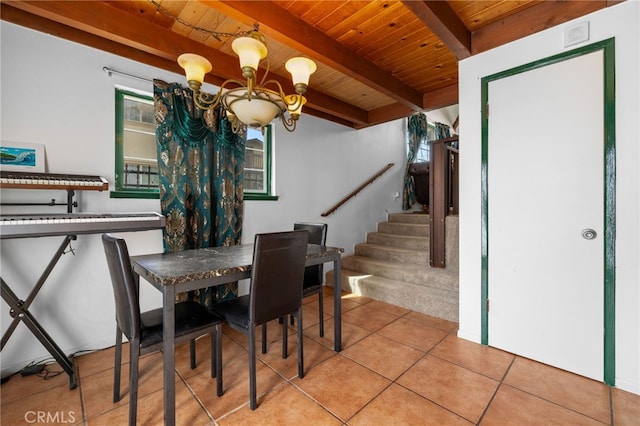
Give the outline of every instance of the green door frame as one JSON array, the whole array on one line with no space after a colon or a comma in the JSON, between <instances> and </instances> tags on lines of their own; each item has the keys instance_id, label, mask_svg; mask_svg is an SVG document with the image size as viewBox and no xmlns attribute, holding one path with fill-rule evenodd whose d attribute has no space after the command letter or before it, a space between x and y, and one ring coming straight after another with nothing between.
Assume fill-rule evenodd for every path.
<instances>
[{"instance_id":1,"label":"green door frame","mask_svg":"<svg viewBox=\"0 0 640 426\"><path fill-rule=\"evenodd\" d=\"M488 346L488 302L489 298L488 265L488 250L489 246L488 229L488 129L488 87L490 82L601 50L603 51L604 79L604 186L604 317L604 382L611 386L615 386L615 274L616 192L616 154L615 121L615 39L611 38L556 55L490 75L481 79L482 146L481 151L481 343Z\"/></svg>"}]
</instances>

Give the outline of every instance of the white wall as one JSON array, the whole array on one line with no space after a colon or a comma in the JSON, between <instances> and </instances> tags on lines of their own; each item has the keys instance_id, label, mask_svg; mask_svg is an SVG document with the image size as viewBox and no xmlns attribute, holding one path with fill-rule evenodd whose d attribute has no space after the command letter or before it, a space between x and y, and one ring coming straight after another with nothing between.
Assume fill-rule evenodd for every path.
<instances>
[{"instance_id":1,"label":"white wall","mask_svg":"<svg viewBox=\"0 0 640 426\"><path fill-rule=\"evenodd\" d=\"M302 116L295 133L283 132L281 126L275 125L275 160L277 203L245 201L244 242L248 236L275 228L290 229L294 221L321 221L329 224L327 244L344 247L347 253L352 252L354 242L361 242L373 223L385 220L387 211L401 211L401 198L395 199L395 193L401 194L405 156L404 121L360 130L354 130L309 117ZM389 163L396 163L393 168L328 217L321 217L321 213L327 210Z\"/></svg>"},{"instance_id":2,"label":"white wall","mask_svg":"<svg viewBox=\"0 0 640 426\"><path fill-rule=\"evenodd\" d=\"M1 141L46 144L47 172L98 175L106 177L114 188L114 85L152 92L152 83L115 75L110 77L101 69L106 66L138 76L183 82L184 77L1 21ZM394 198L395 193L401 194L405 154L405 121L401 120L358 131L303 115L294 134L275 126L275 185L279 201L246 201L243 242L252 242L254 233L290 229L294 221L324 221L329 224L328 244L343 247L346 254L352 253L354 244L363 241L366 232L374 230L378 222L386 220L386 212L401 212L401 198ZM75 254L64 255L31 307L31 312L67 354L77 351L103 348L114 344L114 315L113 298L99 235L87 235L72 243ZM1 240L1 276L22 299L26 297L61 241L62 236L32 239ZM21 323L2 352L2 375L18 370L30 361L48 358L48 353ZM78 192L79 212L127 212L160 211L159 200L110 199L108 192ZM162 251L161 231L124 233L132 255ZM65 200L67 193L55 191L1 190L3 202ZM392 169L329 217L323 218L319 215L388 163L396 163ZM143 310L160 305L159 293L148 286L142 285ZM42 211L64 213L65 207L21 208L2 206L2 214ZM0 311L3 334L11 320L7 305L2 301Z\"/></svg>"},{"instance_id":3,"label":"white wall","mask_svg":"<svg viewBox=\"0 0 640 426\"><path fill-rule=\"evenodd\" d=\"M616 103L616 146L617 150L616 191L616 360L616 386L640 394L640 266L639 232L640 216L639 200L640 186L640 123L639 86L640 66L640 3L631 0L576 20L472 57L460 62L460 211L460 321L459 336L479 342L481 333L481 233L481 199L480 186L481 144L481 78L508 69L563 52L563 30L578 22L589 21L590 39L586 44L615 37ZM566 114L580 114L580 111L567 111ZM545 137L543 129L540 137Z\"/></svg>"},{"instance_id":4,"label":"white wall","mask_svg":"<svg viewBox=\"0 0 640 426\"><path fill-rule=\"evenodd\" d=\"M456 104L436 110L426 112L426 115L429 121L442 123L446 124L450 127L451 135L457 134L457 130L453 128L455 122L459 115L459 105Z\"/></svg>"}]
</instances>

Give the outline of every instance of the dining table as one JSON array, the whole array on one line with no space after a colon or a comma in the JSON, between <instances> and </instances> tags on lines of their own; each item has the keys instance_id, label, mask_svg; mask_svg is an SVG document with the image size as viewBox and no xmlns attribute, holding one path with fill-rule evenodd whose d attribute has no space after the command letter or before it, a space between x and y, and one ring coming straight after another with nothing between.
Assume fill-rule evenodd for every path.
<instances>
[{"instance_id":1,"label":"dining table","mask_svg":"<svg viewBox=\"0 0 640 426\"><path fill-rule=\"evenodd\" d=\"M175 298L176 294L198 289L226 284L250 278L253 258L253 244L244 244L240 245L194 249L175 252L131 256L131 263L136 280L143 278L162 293L163 329L163 374L164 396L164 425L175 425L175 348L174 344L175 324ZM341 248L308 244L305 265L309 266L333 262L334 328L334 351L341 352L341 256L345 249Z\"/></svg>"}]
</instances>

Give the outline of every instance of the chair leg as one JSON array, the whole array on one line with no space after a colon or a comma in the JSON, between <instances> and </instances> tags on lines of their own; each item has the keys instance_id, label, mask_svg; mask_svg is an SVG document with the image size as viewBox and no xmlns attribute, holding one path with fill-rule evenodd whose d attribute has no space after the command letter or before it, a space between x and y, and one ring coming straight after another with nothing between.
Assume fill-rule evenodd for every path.
<instances>
[{"instance_id":1,"label":"chair leg","mask_svg":"<svg viewBox=\"0 0 640 426\"><path fill-rule=\"evenodd\" d=\"M210 351L211 357L211 361L210 370L211 378L217 378L217 342L218 344L217 337L217 325L216 327L216 331L210 335L211 342Z\"/></svg>"},{"instance_id":2,"label":"chair leg","mask_svg":"<svg viewBox=\"0 0 640 426\"><path fill-rule=\"evenodd\" d=\"M302 315L302 308L300 307L297 312L297 331L298 337L297 335L298 353L298 374L299 378L304 378L304 371L303 348Z\"/></svg>"},{"instance_id":3,"label":"chair leg","mask_svg":"<svg viewBox=\"0 0 640 426\"><path fill-rule=\"evenodd\" d=\"M255 410L257 406L256 389L256 362L255 339L255 325L250 323L249 328L249 362L250 384L250 409Z\"/></svg>"},{"instance_id":4,"label":"chair leg","mask_svg":"<svg viewBox=\"0 0 640 426\"><path fill-rule=\"evenodd\" d=\"M189 342L190 350L190 367L192 370L196 368L196 344L195 339L191 339Z\"/></svg>"},{"instance_id":5,"label":"chair leg","mask_svg":"<svg viewBox=\"0 0 640 426\"><path fill-rule=\"evenodd\" d=\"M262 354L266 354L267 352L267 323L263 323L261 327L262 327L262 335L261 333L262 339Z\"/></svg>"},{"instance_id":6,"label":"chair leg","mask_svg":"<svg viewBox=\"0 0 640 426\"><path fill-rule=\"evenodd\" d=\"M140 348L139 340L135 339L130 342L130 388L129 392L130 396L129 407L129 426L136 426L137 416L137 409L138 387L139 366Z\"/></svg>"},{"instance_id":7,"label":"chair leg","mask_svg":"<svg viewBox=\"0 0 640 426\"><path fill-rule=\"evenodd\" d=\"M322 291L318 294L319 300L319 336L322 337L324 336L324 330L323 311L323 304L324 306L323 297L323 293Z\"/></svg>"},{"instance_id":8,"label":"chair leg","mask_svg":"<svg viewBox=\"0 0 640 426\"><path fill-rule=\"evenodd\" d=\"M286 359L288 355L288 326L286 321L283 321L282 328L282 332L283 336L282 341L282 359Z\"/></svg>"},{"instance_id":9,"label":"chair leg","mask_svg":"<svg viewBox=\"0 0 640 426\"><path fill-rule=\"evenodd\" d=\"M212 358L215 358L215 371L217 386L217 396L223 396L223 383L222 360L222 328L221 324L216 325L215 340L215 357L212 351Z\"/></svg>"},{"instance_id":10,"label":"chair leg","mask_svg":"<svg viewBox=\"0 0 640 426\"><path fill-rule=\"evenodd\" d=\"M119 402L121 397L120 394L121 367L122 341L122 334L120 329L117 325L116 330L115 355L114 372L114 381L113 398L113 402L115 403Z\"/></svg>"}]
</instances>

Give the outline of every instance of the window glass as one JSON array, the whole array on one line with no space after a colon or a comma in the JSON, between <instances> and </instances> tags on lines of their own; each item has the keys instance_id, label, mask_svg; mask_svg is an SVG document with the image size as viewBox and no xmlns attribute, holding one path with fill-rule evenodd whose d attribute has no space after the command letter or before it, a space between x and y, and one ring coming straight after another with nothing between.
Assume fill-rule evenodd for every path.
<instances>
[{"instance_id":1,"label":"window glass","mask_svg":"<svg viewBox=\"0 0 640 426\"><path fill-rule=\"evenodd\" d=\"M245 147L244 188L245 192L264 192L266 183L265 174L265 156L266 152L264 138L261 132L254 129L247 129L247 139Z\"/></svg>"},{"instance_id":2,"label":"window glass","mask_svg":"<svg viewBox=\"0 0 640 426\"><path fill-rule=\"evenodd\" d=\"M252 200L256 200L265 199L269 200L278 199L271 194L272 136L272 126L269 125L264 128L264 132L259 129L248 128L245 149L244 184L244 189L245 199Z\"/></svg>"},{"instance_id":3,"label":"window glass","mask_svg":"<svg viewBox=\"0 0 640 426\"><path fill-rule=\"evenodd\" d=\"M415 162L430 162L430 146L428 141L432 141L436 139L435 129L435 125L429 121L427 124L428 128L427 133L427 139L420 142L420 146L418 150L417 155Z\"/></svg>"},{"instance_id":4,"label":"window glass","mask_svg":"<svg viewBox=\"0 0 640 426\"><path fill-rule=\"evenodd\" d=\"M116 88L116 150L115 168L116 192L111 195L118 197L147 198L156 198L159 192L158 185L159 184L156 147L154 111L153 97L149 94L145 95Z\"/></svg>"}]
</instances>

